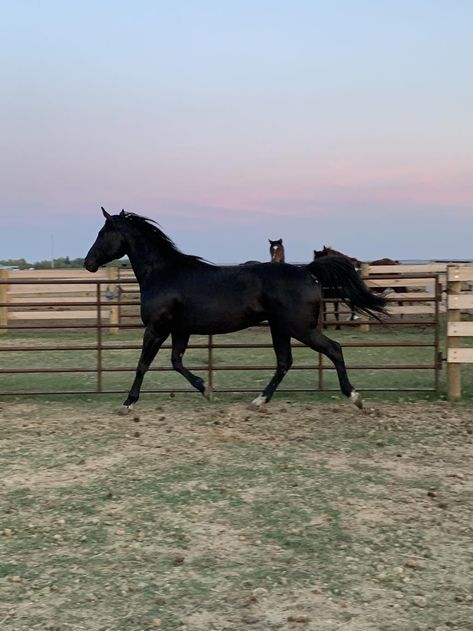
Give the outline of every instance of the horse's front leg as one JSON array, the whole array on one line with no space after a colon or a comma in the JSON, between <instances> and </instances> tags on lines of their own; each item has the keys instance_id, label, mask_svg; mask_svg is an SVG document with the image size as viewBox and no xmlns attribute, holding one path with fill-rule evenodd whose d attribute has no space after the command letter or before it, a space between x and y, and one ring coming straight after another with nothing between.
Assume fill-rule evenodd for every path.
<instances>
[{"instance_id":1,"label":"horse's front leg","mask_svg":"<svg viewBox=\"0 0 473 631\"><path fill-rule=\"evenodd\" d=\"M212 390L210 386L206 384L202 378L195 375L186 368L183 364L182 358L189 342L189 333L173 332L172 335L172 352L171 359L173 367L176 371L185 377L193 387L197 389L203 396L210 400L212 395Z\"/></svg>"},{"instance_id":2,"label":"horse's front leg","mask_svg":"<svg viewBox=\"0 0 473 631\"><path fill-rule=\"evenodd\" d=\"M152 329L147 327L144 332L142 350L136 371L135 378L127 398L123 404L121 409L121 413L127 413L138 400L144 376L162 345L169 335L169 332L163 333L155 333Z\"/></svg>"}]
</instances>

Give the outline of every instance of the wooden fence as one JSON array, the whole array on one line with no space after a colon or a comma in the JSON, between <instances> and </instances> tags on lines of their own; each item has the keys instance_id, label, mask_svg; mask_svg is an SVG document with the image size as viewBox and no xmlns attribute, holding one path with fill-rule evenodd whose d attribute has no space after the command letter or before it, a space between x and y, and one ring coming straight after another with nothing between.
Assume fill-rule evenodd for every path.
<instances>
[{"instance_id":1,"label":"wooden fence","mask_svg":"<svg viewBox=\"0 0 473 631\"><path fill-rule=\"evenodd\" d=\"M10 284L0 284L0 313L0 326L6 327L34 320L47 322L53 320L83 321L96 318L96 314L89 304L96 285L88 281L105 278L108 282L103 292L104 304L111 303L102 310L102 319L113 327L121 323L123 319L136 322L139 318L139 298L138 285L120 285L121 280L134 278L132 270L115 268L100 269L94 276L82 269L64 270L0 270L0 281L14 281ZM390 291L389 311L394 315L409 316L434 314L436 309L435 283L431 274L437 274L441 284L443 299L438 307L441 313L446 311L447 263L432 263L430 264L363 266L363 276L370 288ZM116 304L116 298L136 302L137 308L129 305L125 309ZM340 304L340 318L348 317L349 310ZM74 280L76 284L59 284L60 280ZM329 317L333 318L333 310L329 311Z\"/></svg>"},{"instance_id":2,"label":"wooden fence","mask_svg":"<svg viewBox=\"0 0 473 631\"><path fill-rule=\"evenodd\" d=\"M8 284L0 284L0 328L3 332L10 326L25 324L32 321L48 323L53 320L80 321L94 320L97 312L91 308L91 299L95 299L95 286L90 280L95 279L107 279L109 284L104 285L103 298L104 305L111 304L102 309L102 321L107 322L114 332L118 332L117 325L127 321L134 324L139 323L139 290L137 285L121 285L120 280L133 278L133 271L116 268L100 269L94 277L87 271L78 269L68 270L0 270L0 281L13 281ZM391 289L389 309L392 314L404 316L433 314L436 308L435 301L434 281L428 274L440 274L442 288L446 286L446 264L421 265L365 266L363 272L369 286L380 290ZM340 320L349 316L349 310L340 304ZM119 304L127 301L135 302L136 306ZM333 311L328 310L328 317L334 319ZM439 308L441 312L447 308L443 302ZM68 280L74 280L77 284L67 284ZM414 274L417 278L405 277ZM79 285L78 280L84 280ZM63 285L60 280L66 281Z\"/></svg>"},{"instance_id":3,"label":"wooden fence","mask_svg":"<svg viewBox=\"0 0 473 631\"><path fill-rule=\"evenodd\" d=\"M473 363L473 347L463 348L463 338L473 337L473 321L465 318L470 316L473 309L473 266L466 266L450 265L447 272L448 292L447 352L447 370L448 398L453 401L461 399L461 364Z\"/></svg>"},{"instance_id":4,"label":"wooden fence","mask_svg":"<svg viewBox=\"0 0 473 631\"><path fill-rule=\"evenodd\" d=\"M109 281L104 287L104 304L116 298L118 272L117 268L100 269L94 276L85 270L76 269L38 270L0 270L0 329L0 333L6 331L10 327L25 325L33 321L47 324L52 321L69 321L72 327L74 323L95 320L97 316L95 305L96 284L90 281L104 278ZM118 323L118 306L111 305L102 309L101 318L113 327Z\"/></svg>"},{"instance_id":5,"label":"wooden fence","mask_svg":"<svg viewBox=\"0 0 473 631\"><path fill-rule=\"evenodd\" d=\"M0 269L0 281L13 281L9 284L0 284L0 328L0 332L11 326L26 324L31 321L48 323L53 320L64 320L72 323L96 319L96 311L91 308L91 298L95 299L95 286L90 280L95 279L104 279L108 281L103 290L102 321L108 323L113 332L118 332L117 326L127 322L134 324L139 323L139 289L137 284L121 284L122 280L135 278L131 269L107 268L100 270L93 276L85 270L75 269L7 271ZM363 275L368 285L374 289L391 291L389 298L389 312L400 317L431 315L437 311L446 312L445 292L440 305L436 304L434 277L428 275L437 274L444 293L447 285L447 265L443 263L430 264L375 266L363 265ZM340 321L348 318L350 313L347 307L340 304L338 308ZM327 319L335 320L335 306L327 308ZM67 284L68 280L74 280L77 284ZM60 285L60 279L67 282ZM84 280L79 285L78 280Z\"/></svg>"}]
</instances>

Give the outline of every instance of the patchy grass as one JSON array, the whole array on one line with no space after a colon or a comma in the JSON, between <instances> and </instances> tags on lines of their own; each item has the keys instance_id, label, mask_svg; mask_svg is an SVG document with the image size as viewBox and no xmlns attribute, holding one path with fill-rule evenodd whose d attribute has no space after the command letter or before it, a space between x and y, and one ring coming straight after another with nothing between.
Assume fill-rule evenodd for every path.
<instances>
[{"instance_id":1,"label":"patchy grass","mask_svg":"<svg viewBox=\"0 0 473 631\"><path fill-rule=\"evenodd\" d=\"M182 395L171 401L161 396L142 404L138 415L123 418L110 413L110 401L48 403L11 401L0 404L4 423L1 456L2 478L0 544L0 619L2 629L14 631L46 630L131 631L156 629L198 631L214 629L269 631L275 629L425 631L432 629L470 630L473 617L471 573L473 568L473 478L471 472L473 417L467 407L415 402L407 404L375 403L362 414L347 404L309 405L305 400L285 399L274 403L269 414L251 413L240 403L209 403Z\"/></svg>"}]
</instances>

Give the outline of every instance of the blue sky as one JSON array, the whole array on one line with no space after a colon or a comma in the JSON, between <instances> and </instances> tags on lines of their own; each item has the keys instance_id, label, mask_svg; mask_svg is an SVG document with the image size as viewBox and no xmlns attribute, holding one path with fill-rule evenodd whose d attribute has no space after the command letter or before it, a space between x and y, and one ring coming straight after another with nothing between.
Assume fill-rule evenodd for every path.
<instances>
[{"instance_id":1,"label":"blue sky","mask_svg":"<svg viewBox=\"0 0 473 631\"><path fill-rule=\"evenodd\" d=\"M83 256L102 225L101 204L114 213L122 208L155 218L183 250L221 263L268 258L267 238L283 238L289 260L310 260L312 251L326 244L360 258L473 258L473 84L471 79L473 4L468 1L230 1L19 1L0 4L0 61L2 96L0 103L0 259L22 257L36 260L50 257L53 234L55 255Z\"/></svg>"}]
</instances>

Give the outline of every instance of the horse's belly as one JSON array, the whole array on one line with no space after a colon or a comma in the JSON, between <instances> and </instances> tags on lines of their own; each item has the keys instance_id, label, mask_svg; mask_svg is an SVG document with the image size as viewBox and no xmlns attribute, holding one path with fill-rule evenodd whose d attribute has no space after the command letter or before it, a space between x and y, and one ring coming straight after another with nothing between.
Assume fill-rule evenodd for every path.
<instances>
[{"instance_id":1,"label":"horse's belly","mask_svg":"<svg viewBox=\"0 0 473 631\"><path fill-rule=\"evenodd\" d=\"M181 313L175 320L173 324L182 330L185 330L192 334L219 334L232 332L247 328L260 322L265 319L265 315L263 311L256 311L237 312L226 309L211 310L199 309L195 309L186 313Z\"/></svg>"}]
</instances>

